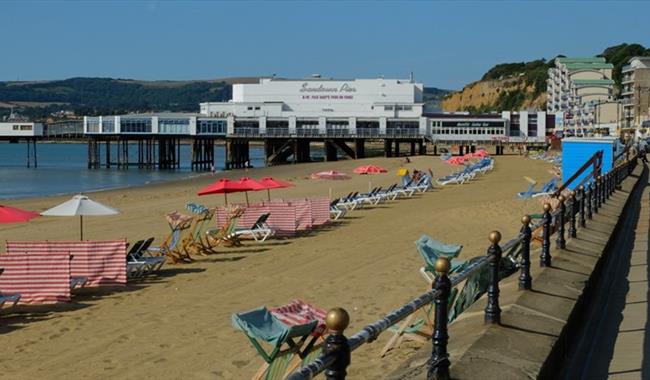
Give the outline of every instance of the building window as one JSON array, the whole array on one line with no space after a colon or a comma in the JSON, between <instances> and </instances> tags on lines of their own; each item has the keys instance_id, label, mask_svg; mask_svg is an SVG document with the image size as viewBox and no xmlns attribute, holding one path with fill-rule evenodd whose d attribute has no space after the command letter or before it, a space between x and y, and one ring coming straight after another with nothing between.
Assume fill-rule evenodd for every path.
<instances>
[{"instance_id":1,"label":"building window","mask_svg":"<svg viewBox=\"0 0 650 380\"><path fill-rule=\"evenodd\" d=\"M13 130L16 131L20 130L20 126L18 125L13 125Z\"/></svg>"},{"instance_id":2,"label":"building window","mask_svg":"<svg viewBox=\"0 0 650 380\"><path fill-rule=\"evenodd\" d=\"M262 109L258 106L253 108L255 109L253 110L258 110Z\"/></svg>"},{"instance_id":3,"label":"building window","mask_svg":"<svg viewBox=\"0 0 650 380\"><path fill-rule=\"evenodd\" d=\"M251 106L247 107L247 110L250 110L248 111L253 110L253 107L249 107Z\"/></svg>"},{"instance_id":4,"label":"building window","mask_svg":"<svg viewBox=\"0 0 650 380\"><path fill-rule=\"evenodd\" d=\"M21 125L20 128L21 131L30 131L32 130L32 126L30 125Z\"/></svg>"},{"instance_id":5,"label":"building window","mask_svg":"<svg viewBox=\"0 0 650 380\"><path fill-rule=\"evenodd\" d=\"M384 110L387 111L393 111L393 106L384 106Z\"/></svg>"}]
</instances>

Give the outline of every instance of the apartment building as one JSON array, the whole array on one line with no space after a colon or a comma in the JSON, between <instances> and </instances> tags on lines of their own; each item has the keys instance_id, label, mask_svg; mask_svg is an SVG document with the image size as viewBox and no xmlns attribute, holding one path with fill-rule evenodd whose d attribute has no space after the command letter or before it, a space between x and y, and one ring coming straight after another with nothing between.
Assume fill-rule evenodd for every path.
<instances>
[{"instance_id":1,"label":"apartment building","mask_svg":"<svg viewBox=\"0 0 650 380\"><path fill-rule=\"evenodd\" d=\"M547 112L561 114L564 127L570 129L592 127L596 121L596 111L599 104L608 102L612 100L614 83L612 76L613 65L606 62L603 57L560 57L555 60L555 67L550 69L547 84Z\"/></svg>"},{"instance_id":2,"label":"apartment building","mask_svg":"<svg viewBox=\"0 0 650 380\"><path fill-rule=\"evenodd\" d=\"M623 126L629 128L642 126L644 121L650 120L650 57L634 57L629 60L627 65L622 68L622 78L621 101L623 105Z\"/></svg>"}]
</instances>

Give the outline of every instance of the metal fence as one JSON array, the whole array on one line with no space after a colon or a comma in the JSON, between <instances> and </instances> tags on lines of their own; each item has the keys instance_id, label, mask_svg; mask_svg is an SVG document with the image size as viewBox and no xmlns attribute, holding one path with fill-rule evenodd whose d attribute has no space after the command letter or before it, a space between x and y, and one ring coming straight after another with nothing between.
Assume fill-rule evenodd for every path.
<instances>
[{"instance_id":1,"label":"metal fence","mask_svg":"<svg viewBox=\"0 0 650 380\"><path fill-rule=\"evenodd\" d=\"M487 266L489 273L489 283L487 289L487 303L484 313L484 322L490 324L500 324L501 310L499 306L499 276L502 254L521 243L521 254L518 261L519 272L518 285L520 290L531 290L532 286L530 248L532 239L540 235L532 231L541 230L542 239L540 259L540 267L551 266L551 235L556 234L556 244L558 249L566 249L566 234L573 238L577 237L578 227L585 228L587 223L616 190L617 186L633 171L636 165L636 157L629 161L625 161L607 173L600 175L595 172L589 175L594 178L590 183L578 185L577 191L572 191L567 199L557 192L558 207L553 211L549 203L544 204L541 220L532 224L530 216L526 215L521 220L523 225L519 234L500 246L501 234L497 231L491 232L489 237L490 243L486 255L478 258L462 271L449 276L450 262L445 258L438 259L435 267L437 274L430 291L425 292L399 308L392 311L377 321L366 326L348 339L343 333L349 322L349 315L343 308L335 308L329 311L326 318L326 323L330 333L326 339L321 355L317 359L291 374L288 380L299 380L310 379L323 372L328 380L345 380L347 368L351 361L351 352L363 345L377 339L381 333L423 307L433 302L435 306L432 340L432 355L428 363L427 379L450 379L449 369L451 362L447 348L448 338L448 302L451 289ZM568 231L564 230L568 223Z\"/></svg>"}]
</instances>

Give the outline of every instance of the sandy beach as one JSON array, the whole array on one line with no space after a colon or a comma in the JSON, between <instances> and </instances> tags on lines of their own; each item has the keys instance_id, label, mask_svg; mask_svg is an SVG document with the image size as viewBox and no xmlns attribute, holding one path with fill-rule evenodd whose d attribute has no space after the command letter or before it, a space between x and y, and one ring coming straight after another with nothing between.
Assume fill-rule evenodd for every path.
<instances>
[{"instance_id":1,"label":"sandy beach","mask_svg":"<svg viewBox=\"0 0 650 380\"><path fill-rule=\"evenodd\" d=\"M428 288L418 271L422 263L413 242L424 233L442 242L463 244L465 258L485 253L489 231L499 229L507 240L519 231L522 214L541 211L539 200L520 201L515 194L527 188L526 175L540 182L548 180L550 164L515 156L496 157L495 170L466 185L440 188L406 199L351 212L342 220L303 236L257 244L248 241L238 249L220 248L221 253L199 258L192 264L166 265L160 275L129 284L126 288L103 293L96 290L83 290L70 304L0 312L0 337L4 351L0 358L0 379L143 379L249 379L263 362L244 334L231 327L230 315L263 305L276 306L298 298L326 309L341 305L352 315L349 335ZM272 191L273 197L292 198L314 196L339 196L377 186L387 186L397 181L396 170L403 164L398 158L372 158L362 160L280 166L207 175L181 181L90 194L92 198L121 210L119 216L86 217L84 232L86 239L126 239L131 242L153 236L161 243L169 229L163 215L174 210L185 213L186 202L197 202L211 206L224 204L223 195L198 197L195 191L222 176L233 178L271 176L296 183L294 188ZM27 224L0 225L0 252L4 252L4 240L78 239L78 218L41 217ZM378 354L390 335L384 333L377 342L355 350L349 372L351 378L381 378L418 347L417 343L406 343L380 360ZM349 173L357 166L370 163L385 166L389 173L370 176L353 175L350 181L330 181L306 179L314 171L334 169ZM441 161L437 156L414 157L407 168L432 169L437 178L458 169ZM66 196L4 202L13 206L41 211L70 198ZM251 202L266 199L266 192L249 193ZM244 202L243 193L229 195L229 202Z\"/></svg>"}]
</instances>

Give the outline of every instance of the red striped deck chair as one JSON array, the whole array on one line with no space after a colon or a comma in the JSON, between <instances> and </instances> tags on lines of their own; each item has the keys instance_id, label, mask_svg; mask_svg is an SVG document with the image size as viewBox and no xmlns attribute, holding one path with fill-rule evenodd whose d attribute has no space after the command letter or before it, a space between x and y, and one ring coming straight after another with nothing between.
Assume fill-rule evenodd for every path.
<instances>
[{"instance_id":1,"label":"red striped deck chair","mask_svg":"<svg viewBox=\"0 0 650 380\"><path fill-rule=\"evenodd\" d=\"M127 244L125 240L114 240L110 241L50 241L28 242L7 241L7 252L26 252L31 253L68 252L72 256L71 267L71 277L84 277L88 280L84 286L116 286L125 285L127 281L127 267L126 262Z\"/></svg>"},{"instance_id":2,"label":"red striped deck chair","mask_svg":"<svg viewBox=\"0 0 650 380\"><path fill-rule=\"evenodd\" d=\"M70 272L70 254L66 252L28 253L9 253L0 255L0 267L5 268L0 280L0 293L5 294L21 294L20 304L45 304L70 301L71 297Z\"/></svg>"},{"instance_id":3,"label":"red striped deck chair","mask_svg":"<svg viewBox=\"0 0 650 380\"><path fill-rule=\"evenodd\" d=\"M233 315L233 326L245 333L250 341L263 359L264 363L253 377L254 380L279 380L284 379L298 368L314 360L320 355L325 327L325 310L299 300L295 300L288 304L268 309L263 307L247 312ZM269 353L264 349L263 342L273 347Z\"/></svg>"},{"instance_id":4,"label":"red striped deck chair","mask_svg":"<svg viewBox=\"0 0 650 380\"><path fill-rule=\"evenodd\" d=\"M308 200L311 204L313 222L311 223L315 226L318 226L326 224L330 221L330 200L327 198L312 198Z\"/></svg>"}]
</instances>

